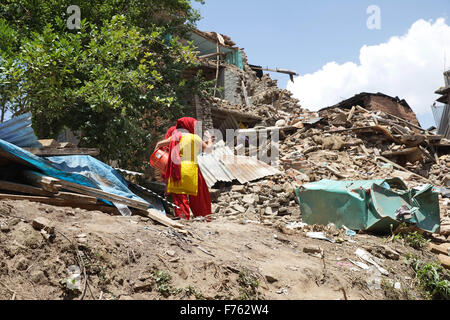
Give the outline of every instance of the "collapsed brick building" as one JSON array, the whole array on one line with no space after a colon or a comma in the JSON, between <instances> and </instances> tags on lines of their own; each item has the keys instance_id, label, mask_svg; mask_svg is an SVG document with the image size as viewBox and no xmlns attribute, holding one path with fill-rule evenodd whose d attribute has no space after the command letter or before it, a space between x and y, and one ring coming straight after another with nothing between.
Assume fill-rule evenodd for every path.
<instances>
[{"instance_id":1,"label":"collapsed brick building","mask_svg":"<svg viewBox=\"0 0 450 320\"><path fill-rule=\"evenodd\" d=\"M215 80L215 85L213 98L207 100L194 97L193 106L193 115L203 122L203 129L217 128L223 132L227 129L234 129L251 128L257 125L269 126L274 125L277 120L288 117L301 111L299 100L295 99L289 91L279 89L276 80L271 79L269 75L263 73L264 70L288 74L292 80L296 72L282 69L269 69L249 64L245 52L237 46L228 36L214 32L204 32L197 30L193 30L190 35L190 40L197 49L198 67L185 72L185 76L189 77L201 70L206 81Z\"/></svg>"},{"instance_id":2,"label":"collapsed brick building","mask_svg":"<svg viewBox=\"0 0 450 320\"><path fill-rule=\"evenodd\" d=\"M269 69L250 64L244 51L238 47L228 36L214 32L204 32L194 29L189 36L197 50L197 56L200 66L186 72L186 76L190 76L201 70L206 80L215 80L214 98L208 100L194 99L192 115L203 122L203 130L217 128L224 133L226 129L234 129L251 128L258 125L271 126L281 119L287 124L309 112L302 108L298 99L293 98L290 91L278 88L276 80L271 79L269 75L262 72L264 71L281 72L289 75L292 82L294 75L298 75L295 71L280 69ZM322 109L318 112L331 108L351 109L353 105L358 105L370 111L381 111L404 119L420 127L417 116L405 100L398 97L392 97L382 93L372 93L362 92L333 106Z\"/></svg>"},{"instance_id":3,"label":"collapsed brick building","mask_svg":"<svg viewBox=\"0 0 450 320\"><path fill-rule=\"evenodd\" d=\"M334 108L349 109L353 106L358 105L368 110L373 111L380 111L391 114L409 121L414 124L420 126L419 122L416 115L406 101L397 97L392 97L382 93L370 93L362 92L348 99L344 100L333 106L322 109L323 110L330 108Z\"/></svg>"}]
</instances>

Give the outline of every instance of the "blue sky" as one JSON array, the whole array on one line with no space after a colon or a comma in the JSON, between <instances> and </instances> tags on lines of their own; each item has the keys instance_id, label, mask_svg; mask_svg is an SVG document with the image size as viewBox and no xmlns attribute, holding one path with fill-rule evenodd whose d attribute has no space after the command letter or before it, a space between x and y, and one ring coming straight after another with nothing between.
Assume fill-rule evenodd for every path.
<instances>
[{"instance_id":1,"label":"blue sky","mask_svg":"<svg viewBox=\"0 0 450 320\"><path fill-rule=\"evenodd\" d=\"M316 1L272 0L229 0L225 1L205 0L205 4L194 3L194 6L199 9L203 18L197 24L199 29L205 31L214 31L228 35L240 48L244 48L251 64L295 70L301 75L314 73L330 62L341 64L348 62L359 63L360 49L365 45L378 45L387 41L393 36L401 36L407 33L412 24L420 19L428 20L442 17L449 24L450 0L432 0L428 1L410 0L397 0L393 1L377 0L370 1L360 0L320 0ZM381 30L368 30L366 23L370 15L366 11L369 5L377 5L381 11ZM285 88L289 79L288 75L271 73L271 77L278 80L279 87ZM419 119L423 126L434 125L431 115L420 114ZM435 75L443 83L442 73ZM450 66L449 60L446 66Z\"/></svg>"}]
</instances>

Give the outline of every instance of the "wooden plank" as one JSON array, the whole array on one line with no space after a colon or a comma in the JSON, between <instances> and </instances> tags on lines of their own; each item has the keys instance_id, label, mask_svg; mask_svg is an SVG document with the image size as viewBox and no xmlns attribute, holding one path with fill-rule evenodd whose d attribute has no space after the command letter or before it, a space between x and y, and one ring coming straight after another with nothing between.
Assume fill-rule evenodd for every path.
<instances>
[{"instance_id":1,"label":"wooden plank","mask_svg":"<svg viewBox=\"0 0 450 320\"><path fill-rule=\"evenodd\" d=\"M437 162L435 163L439 164L439 161L434 158L424 147L420 146L419 147L420 149L425 156L429 158L432 162Z\"/></svg>"},{"instance_id":2,"label":"wooden plank","mask_svg":"<svg viewBox=\"0 0 450 320\"><path fill-rule=\"evenodd\" d=\"M97 189L58 179L54 179L57 180L59 190L60 188L86 195L94 197L113 202L117 202L135 208L144 210L148 209L149 205L147 202L139 201L131 199L110 193Z\"/></svg>"},{"instance_id":3,"label":"wooden plank","mask_svg":"<svg viewBox=\"0 0 450 320\"><path fill-rule=\"evenodd\" d=\"M100 150L97 148L61 148L63 149L57 148L22 148L25 150L35 155L40 156L52 156L75 155L87 155L96 156L100 154Z\"/></svg>"},{"instance_id":4,"label":"wooden plank","mask_svg":"<svg viewBox=\"0 0 450 320\"><path fill-rule=\"evenodd\" d=\"M448 255L448 253L450 249L450 243L444 243L439 245L431 243L429 243L428 248L431 252L438 254L441 254Z\"/></svg>"},{"instance_id":5,"label":"wooden plank","mask_svg":"<svg viewBox=\"0 0 450 320\"><path fill-rule=\"evenodd\" d=\"M395 167L401 170L409 173L428 182L428 183L433 184L430 180L424 177L410 171L394 162L391 161L387 159L382 156L376 156L377 161L379 159L383 161L391 164Z\"/></svg>"},{"instance_id":6,"label":"wooden plank","mask_svg":"<svg viewBox=\"0 0 450 320\"><path fill-rule=\"evenodd\" d=\"M7 181L0 181L0 190L11 191L18 192L26 194L42 196L51 196L54 194L40 188L35 187L27 185L15 183Z\"/></svg>"},{"instance_id":7,"label":"wooden plank","mask_svg":"<svg viewBox=\"0 0 450 320\"><path fill-rule=\"evenodd\" d=\"M23 172L22 170L22 175L26 180L26 181L32 185L45 190L52 193L58 193L59 191L57 187L55 185L57 181L57 180L50 177L45 176L37 172L29 170L24 170Z\"/></svg>"},{"instance_id":8,"label":"wooden plank","mask_svg":"<svg viewBox=\"0 0 450 320\"><path fill-rule=\"evenodd\" d=\"M442 266L447 269L450 269L450 256L441 254L440 255L439 253L438 258Z\"/></svg>"},{"instance_id":9,"label":"wooden plank","mask_svg":"<svg viewBox=\"0 0 450 320\"><path fill-rule=\"evenodd\" d=\"M184 225L169 218L158 212L157 210L153 209L147 209L148 217L166 226L180 229L184 229Z\"/></svg>"},{"instance_id":10,"label":"wooden plank","mask_svg":"<svg viewBox=\"0 0 450 320\"><path fill-rule=\"evenodd\" d=\"M356 108L354 105L351 109L351 110L347 118L347 121L350 121L353 116L356 109Z\"/></svg>"},{"instance_id":11,"label":"wooden plank","mask_svg":"<svg viewBox=\"0 0 450 320\"><path fill-rule=\"evenodd\" d=\"M33 183L39 184L48 189L45 190L57 190L53 193L58 193L60 189L64 189L85 195L113 202L117 202L138 209L147 210L150 205L146 202L134 200L97 189L66 181L46 176L34 171L27 170L22 173Z\"/></svg>"},{"instance_id":12,"label":"wooden plank","mask_svg":"<svg viewBox=\"0 0 450 320\"><path fill-rule=\"evenodd\" d=\"M349 128L345 129L333 130L324 131L324 133L337 133L349 131L355 131L367 129L371 129L375 127L373 126L366 126L362 127L357 127Z\"/></svg>"},{"instance_id":13,"label":"wooden plank","mask_svg":"<svg viewBox=\"0 0 450 320\"><path fill-rule=\"evenodd\" d=\"M369 152L365 146L363 145L365 144L361 144L360 146L362 150L367 156L371 156Z\"/></svg>"},{"instance_id":14,"label":"wooden plank","mask_svg":"<svg viewBox=\"0 0 450 320\"><path fill-rule=\"evenodd\" d=\"M96 197L88 196L80 194L73 193L67 192L61 192L61 191L53 196L69 201L74 202L88 203L95 204L98 202Z\"/></svg>"},{"instance_id":15,"label":"wooden plank","mask_svg":"<svg viewBox=\"0 0 450 320\"><path fill-rule=\"evenodd\" d=\"M420 153L420 152L419 148L415 147L411 147L413 148L407 148L395 151L386 151L381 153L381 155L386 157L395 156L400 156L413 154Z\"/></svg>"},{"instance_id":16,"label":"wooden plank","mask_svg":"<svg viewBox=\"0 0 450 320\"><path fill-rule=\"evenodd\" d=\"M63 207L67 207L78 208L90 211L100 211L111 214L118 215L120 214L118 210L114 207L99 204L76 202L64 199L59 198L55 198L35 196L26 196L6 194L0 194L0 200L27 200L27 201L40 203L57 206Z\"/></svg>"},{"instance_id":17,"label":"wooden plank","mask_svg":"<svg viewBox=\"0 0 450 320\"><path fill-rule=\"evenodd\" d=\"M71 207L83 209L89 211L99 211L114 215L120 215L120 213L116 207L112 206L98 204L82 203L77 203Z\"/></svg>"},{"instance_id":18,"label":"wooden plank","mask_svg":"<svg viewBox=\"0 0 450 320\"><path fill-rule=\"evenodd\" d=\"M42 139L37 141L42 145L43 148L56 148L60 145L59 144L56 140L52 139Z\"/></svg>"},{"instance_id":19,"label":"wooden plank","mask_svg":"<svg viewBox=\"0 0 450 320\"><path fill-rule=\"evenodd\" d=\"M0 199L21 200L25 200L49 204L67 204L67 206L70 206L71 204L75 204L75 202L64 199L52 197L34 196L27 195L5 194L0 194Z\"/></svg>"}]
</instances>

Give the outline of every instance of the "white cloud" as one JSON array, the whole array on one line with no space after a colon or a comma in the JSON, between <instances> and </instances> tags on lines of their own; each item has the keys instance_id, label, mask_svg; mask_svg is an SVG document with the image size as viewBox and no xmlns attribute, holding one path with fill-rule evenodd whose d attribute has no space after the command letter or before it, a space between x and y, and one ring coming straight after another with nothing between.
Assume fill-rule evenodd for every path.
<instances>
[{"instance_id":1,"label":"white cloud","mask_svg":"<svg viewBox=\"0 0 450 320\"><path fill-rule=\"evenodd\" d=\"M444 17L434 21L417 20L405 35L391 38L386 42L378 45L370 46L364 45L360 50L359 64L349 62L342 64L330 62L325 65L317 72L296 77L294 83L289 81L287 88L299 99L302 106L311 110L315 110L332 105L361 92L380 92L406 100L419 117L431 113L430 107L438 96L433 92L444 85L443 73L444 69L444 56L446 56L446 68L450 69L450 26L446 24Z\"/></svg>"}]
</instances>

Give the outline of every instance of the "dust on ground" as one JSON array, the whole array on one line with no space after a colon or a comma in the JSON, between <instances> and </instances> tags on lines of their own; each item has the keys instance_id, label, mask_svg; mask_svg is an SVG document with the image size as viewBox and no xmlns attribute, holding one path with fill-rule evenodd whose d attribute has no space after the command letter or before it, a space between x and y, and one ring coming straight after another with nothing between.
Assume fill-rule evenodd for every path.
<instances>
[{"instance_id":1,"label":"dust on ground","mask_svg":"<svg viewBox=\"0 0 450 320\"><path fill-rule=\"evenodd\" d=\"M242 220L230 221L220 216L213 216L212 222L198 221L183 222L186 227L186 233L154 223L147 218L136 216L129 217L113 216L97 211L52 206L24 201L0 201L0 290L0 299L6 300L15 299L40 300L59 299L202 299L307 299L342 300L422 299L414 283L414 273L407 263L408 253L425 260L433 260L433 254L426 250L416 250L403 243L390 241L385 237L363 234L345 238L341 244L308 238L303 230L293 230L284 233L277 227ZM368 248L386 245L400 253L400 258L396 260L385 258L378 260L390 274L374 282L374 268L367 271L357 267L348 260L359 261L355 253L357 248ZM33 227L32 220L44 216L55 229L54 236L50 238ZM70 289L67 284L68 273L67 268L73 265L78 266L81 271L79 290ZM401 285L401 290L393 290L394 284Z\"/></svg>"}]
</instances>

